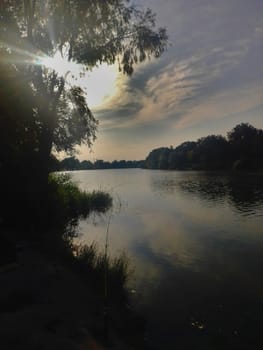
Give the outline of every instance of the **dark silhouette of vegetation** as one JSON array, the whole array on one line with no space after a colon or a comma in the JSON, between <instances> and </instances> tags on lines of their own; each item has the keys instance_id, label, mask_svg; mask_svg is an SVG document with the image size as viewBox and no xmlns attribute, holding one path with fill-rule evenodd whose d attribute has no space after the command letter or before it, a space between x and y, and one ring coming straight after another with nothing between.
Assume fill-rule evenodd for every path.
<instances>
[{"instance_id":1,"label":"dark silhouette of vegetation","mask_svg":"<svg viewBox=\"0 0 263 350\"><path fill-rule=\"evenodd\" d=\"M25 217L34 216L39 223L46 219L48 186L48 172L56 167L57 162L52 155L53 150L74 154L75 146L83 143L90 147L95 139L98 124L87 104L84 91L79 86L71 86L67 81L67 74L61 76L51 67L45 66L43 59L59 54L66 60L83 65L83 73L103 62L109 64L118 63L120 71L131 76L136 64L152 57L158 57L166 50L167 38L166 29L155 27L155 14L150 10L143 11L123 0L103 1L53 1L27 0L21 1L10 0L1 2L0 47L0 117L0 146L1 188L2 200L5 204L5 210L1 214L2 220L12 212L21 213L22 225L26 224ZM83 162L82 167L89 166ZM97 166L101 166L99 160ZM10 223L9 217L6 221Z\"/></svg>"},{"instance_id":2,"label":"dark silhouette of vegetation","mask_svg":"<svg viewBox=\"0 0 263 350\"><path fill-rule=\"evenodd\" d=\"M100 291L100 293L103 293L105 288L104 281L105 268L107 269L108 287L111 289L107 292L114 298L120 297L121 293L124 298L125 287L129 274L129 265L127 256L123 254L113 259L111 259L107 254L106 258L104 253L100 252L95 244L89 246L85 245L75 245L73 249L74 259L76 267L81 271L85 273L90 273L92 275L93 281L92 285Z\"/></svg>"},{"instance_id":3,"label":"dark silhouette of vegetation","mask_svg":"<svg viewBox=\"0 0 263 350\"><path fill-rule=\"evenodd\" d=\"M69 157L64 159L63 160L54 162L53 169L57 171L62 170L81 170L104 169L115 169L138 168L142 168L144 164L144 161L131 161L121 160L119 161L115 160L111 162L106 161L102 160L97 160L94 162L89 161L85 160L80 162L77 158L73 157Z\"/></svg>"},{"instance_id":4,"label":"dark silhouette of vegetation","mask_svg":"<svg viewBox=\"0 0 263 350\"><path fill-rule=\"evenodd\" d=\"M93 210L104 212L111 206L111 198L108 194L101 192L88 193L80 191L67 176L48 175L51 171L58 168L58 161L51 153L63 151L70 155L74 154L75 146L83 144L90 148L96 137L98 123L88 106L84 91L78 86L72 85L66 80L69 72L62 76L50 66L44 63L44 59L60 55L65 60L81 64L83 68L82 74L103 63L112 64L117 63L124 74L131 75L136 64L152 57L158 58L166 49L167 39L166 29L155 27L155 14L150 10L142 11L124 0L95 1L69 0L62 1L22 0L0 1L0 192L1 200L0 223L0 244L1 266L22 261L18 278L10 281L9 291L14 290L14 298L9 299L7 310L18 309L26 304L34 303L38 293L45 299L44 293L40 290L47 290L50 280L46 280L51 259L67 263L70 269L90 271L87 277L94 276L89 283L100 284L102 260L92 246L76 251L73 243L79 218L87 215ZM126 263L121 258L115 261L103 260L104 269L107 267L117 289L121 292L126 278ZM72 279L69 270L63 274L69 282L67 288L75 288L75 281L80 289L81 282ZM41 342L36 346L19 342L19 348L46 347ZM18 289L24 277L32 286L25 283L25 295ZM28 248L22 260L18 249L25 244ZM4 348L18 348L11 346L15 333L4 346ZM68 298L64 303L64 309L73 302L69 292ZM38 284L42 287L37 292L31 287ZM63 284L57 280L56 285L60 290ZM31 271L31 266L37 266L34 275ZM53 320L48 328L55 329ZM86 258L92 254L93 260ZM59 295L65 293L54 290ZM55 341L50 347L56 347ZM55 302L59 303L59 296ZM21 323L19 329L24 327Z\"/></svg>"},{"instance_id":5,"label":"dark silhouette of vegetation","mask_svg":"<svg viewBox=\"0 0 263 350\"><path fill-rule=\"evenodd\" d=\"M185 142L175 148L166 148L164 147L156 149L150 152L145 161L145 167L151 169L166 169L189 170L263 170L263 130L258 129L247 123L242 123L233 128L227 135L227 139L220 135L210 135L199 139L195 142Z\"/></svg>"},{"instance_id":6,"label":"dark silhouette of vegetation","mask_svg":"<svg viewBox=\"0 0 263 350\"><path fill-rule=\"evenodd\" d=\"M163 147L152 150L144 161L127 161L123 160L119 161L108 162L101 160L93 162L85 160L81 161L74 157L70 157L66 158L61 161L53 160L54 170L80 170L103 169L134 168L139 168L181 170L263 170L263 131L254 127L247 123L242 123L233 128L227 135L227 138L220 135L211 135L201 138L196 141L187 141L176 147Z\"/></svg>"},{"instance_id":7,"label":"dark silhouette of vegetation","mask_svg":"<svg viewBox=\"0 0 263 350\"><path fill-rule=\"evenodd\" d=\"M47 182L47 170L52 148L61 151L72 152L77 144L85 143L90 147L96 136L97 122L87 105L83 90L76 86L68 86L64 77L59 76L57 72L41 64L41 58L51 56L59 52L66 59L82 64L88 69L104 62L112 64L118 61L120 70L125 74L131 75L135 64L153 56L158 58L166 48L167 37L165 29L155 30L155 15L148 9L145 13L119 0L109 1L66 1L62 2L52 1L47 2L26 0L22 1L10 0L1 3L1 9L0 46L3 68L9 70L10 65L15 66L16 78L12 74L13 86L16 82L25 81L30 94L27 104L28 108L27 117L32 122L28 131L35 142L34 153L38 161L39 174L41 183ZM26 125L21 117L22 127L25 132ZM49 35L51 26L53 35Z\"/></svg>"},{"instance_id":8,"label":"dark silhouette of vegetation","mask_svg":"<svg viewBox=\"0 0 263 350\"><path fill-rule=\"evenodd\" d=\"M63 221L67 218L81 217L87 217L91 210L95 211L104 212L110 208L112 204L112 200L111 196L107 193L100 191L95 191L91 192L81 191L76 184L72 182L70 175L68 174L61 175L51 174L49 178L49 190L48 194L49 212L49 218L55 215L54 221L57 221L59 217L63 216Z\"/></svg>"}]
</instances>

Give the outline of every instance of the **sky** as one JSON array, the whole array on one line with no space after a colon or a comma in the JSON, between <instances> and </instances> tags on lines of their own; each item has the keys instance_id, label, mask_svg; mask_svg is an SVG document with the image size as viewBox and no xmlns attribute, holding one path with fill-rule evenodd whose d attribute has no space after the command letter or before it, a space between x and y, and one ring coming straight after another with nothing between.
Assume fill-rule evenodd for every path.
<instances>
[{"instance_id":1,"label":"sky","mask_svg":"<svg viewBox=\"0 0 263 350\"><path fill-rule=\"evenodd\" d=\"M103 67L85 77L82 83L87 88L87 99L95 116L99 121L99 130L91 152L85 145L79 148L77 157L82 160L87 159L91 160L100 159L111 161L115 159L137 160L144 159L153 148L175 146L185 141L195 140L209 134L225 134L239 123L246 122L263 129L263 0L138 0L133 2L142 8L150 7L157 15L157 25L167 28L169 39L169 48L161 58L136 66L132 77L126 77L117 72L116 67Z\"/></svg>"}]
</instances>

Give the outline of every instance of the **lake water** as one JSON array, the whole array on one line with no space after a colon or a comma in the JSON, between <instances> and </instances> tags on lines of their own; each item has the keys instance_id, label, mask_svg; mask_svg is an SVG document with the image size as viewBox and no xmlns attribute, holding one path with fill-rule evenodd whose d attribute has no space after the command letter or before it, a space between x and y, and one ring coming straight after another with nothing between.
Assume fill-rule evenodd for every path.
<instances>
[{"instance_id":1,"label":"lake water","mask_svg":"<svg viewBox=\"0 0 263 350\"><path fill-rule=\"evenodd\" d=\"M129 284L136 307L146 318L147 349L263 349L263 176L248 174L232 175L221 173L164 171L135 169L124 170L101 170L72 172L74 180L85 190L102 189L110 192L114 199L114 208L103 216L92 215L86 220L80 222L80 240L90 243L95 241L102 250L104 246L108 222L110 254L114 256L124 252L128 255L133 272Z\"/></svg>"}]
</instances>

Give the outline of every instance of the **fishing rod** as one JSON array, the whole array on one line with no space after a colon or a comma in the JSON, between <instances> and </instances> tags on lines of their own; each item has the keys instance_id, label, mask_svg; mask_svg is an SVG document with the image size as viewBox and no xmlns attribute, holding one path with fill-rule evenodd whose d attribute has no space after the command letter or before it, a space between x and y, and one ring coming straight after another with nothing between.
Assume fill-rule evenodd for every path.
<instances>
[{"instance_id":1,"label":"fishing rod","mask_svg":"<svg viewBox=\"0 0 263 350\"><path fill-rule=\"evenodd\" d=\"M104 261L104 339L107 344L108 344L109 340L109 306L108 279L108 256L109 236L109 230L111 219L113 214L112 209L108 219L106 234L105 242Z\"/></svg>"}]
</instances>

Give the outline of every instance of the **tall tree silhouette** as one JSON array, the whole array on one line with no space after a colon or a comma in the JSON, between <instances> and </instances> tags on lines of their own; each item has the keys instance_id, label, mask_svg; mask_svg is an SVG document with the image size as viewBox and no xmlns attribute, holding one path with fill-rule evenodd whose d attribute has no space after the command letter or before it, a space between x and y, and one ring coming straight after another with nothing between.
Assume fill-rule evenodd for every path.
<instances>
[{"instance_id":1,"label":"tall tree silhouette","mask_svg":"<svg viewBox=\"0 0 263 350\"><path fill-rule=\"evenodd\" d=\"M73 153L76 145L85 143L90 147L95 140L98 123L88 106L83 90L78 86L69 86L66 81L66 76L60 76L56 71L43 65L43 58L52 57L59 53L64 59L81 64L85 71L103 63L111 64L118 63L120 71L128 75L132 75L135 64L152 57L159 57L167 47L167 35L165 29L155 29L155 16L151 10L140 11L125 0L45 0L5 0L0 2L0 73L9 71L10 75L0 74L0 128L3 147L0 152L0 162L1 170L5 169L5 181L11 184L16 176L11 174L13 169L22 186L5 186L11 190L14 195L6 194L5 199L19 197L22 187L26 193L36 193L34 197L39 199L40 210L36 209L35 212L45 211L50 155L53 149ZM30 201L25 192L21 197ZM27 178L27 187L22 179ZM36 206L32 204L29 209L33 210Z\"/></svg>"},{"instance_id":2,"label":"tall tree silhouette","mask_svg":"<svg viewBox=\"0 0 263 350\"><path fill-rule=\"evenodd\" d=\"M63 0L59 1L51 0L46 1L36 0L8 0L1 2L0 46L2 50L6 50L5 63L16 65L16 69L23 73L29 82L33 92L33 109L39 145L38 149L39 161L43 181L47 176L48 162L52 147L59 151L64 150L68 152L73 151L75 145L85 141L89 147L95 139L97 128L97 122L89 109L83 92L80 87L75 86L68 88L65 83L65 77L60 76L55 72L41 65L41 57L48 56L52 57L58 52L69 61L73 61L82 64L88 69L104 62L110 64L118 62L120 70L125 74L132 75L135 64L151 57L159 57L166 48L167 36L165 29L155 29L155 15L149 9L144 12L130 5L128 1L118 0L103 1L99 0Z\"/></svg>"}]
</instances>

